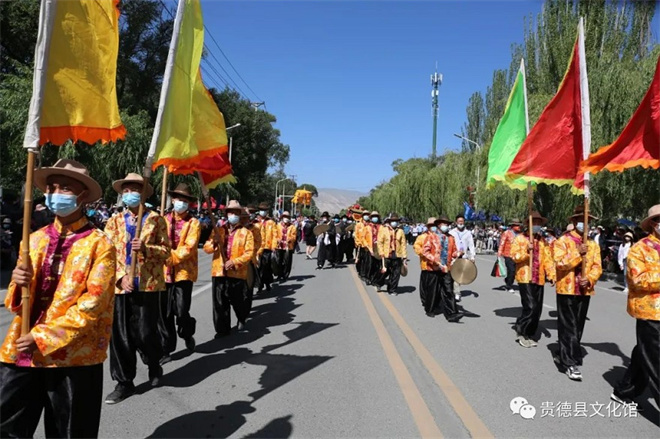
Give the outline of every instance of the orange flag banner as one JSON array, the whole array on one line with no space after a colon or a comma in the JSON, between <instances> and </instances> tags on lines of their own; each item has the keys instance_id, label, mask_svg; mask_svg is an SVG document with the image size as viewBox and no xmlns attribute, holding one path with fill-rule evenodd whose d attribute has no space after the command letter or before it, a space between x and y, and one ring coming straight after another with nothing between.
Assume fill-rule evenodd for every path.
<instances>
[{"instance_id":1,"label":"orange flag banner","mask_svg":"<svg viewBox=\"0 0 660 439\"><path fill-rule=\"evenodd\" d=\"M653 79L649 88L640 105L620 135L611 145L600 148L596 153L592 154L581 165L582 172L590 172L595 173L605 170L612 172L621 172L626 169L639 166L656 169L660 168L660 58L659 58Z\"/></svg>"}]
</instances>

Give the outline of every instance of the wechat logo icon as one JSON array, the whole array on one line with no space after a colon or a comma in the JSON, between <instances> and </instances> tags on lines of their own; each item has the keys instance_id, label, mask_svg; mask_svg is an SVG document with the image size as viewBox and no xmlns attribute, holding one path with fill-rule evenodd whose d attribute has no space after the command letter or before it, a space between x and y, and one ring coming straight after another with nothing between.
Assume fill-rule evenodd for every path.
<instances>
[{"instance_id":1,"label":"wechat logo icon","mask_svg":"<svg viewBox=\"0 0 660 439\"><path fill-rule=\"evenodd\" d=\"M536 408L530 404L528 402L525 398L521 397L514 397L510 403L510 407L512 414L516 414L527 420L534 419L536 412Z\"/></svg>"}]
</instances>

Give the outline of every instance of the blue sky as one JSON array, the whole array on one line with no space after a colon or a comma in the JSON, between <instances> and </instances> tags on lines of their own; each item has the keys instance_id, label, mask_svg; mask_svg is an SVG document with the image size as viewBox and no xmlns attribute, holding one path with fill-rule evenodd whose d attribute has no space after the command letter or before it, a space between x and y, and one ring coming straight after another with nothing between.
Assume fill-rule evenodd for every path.
<instances>
[{"instance_id":1,"label":"blue sky","mask_svg":"<svg viewBox=\"0 0 660 439\"><path fill-rule=\"evenodd\" d=\"M237 70L277 118L282 141L291 146L291 157L284 171L297 176L298 183L311 183L317 186L366 191L394 175L390 164L398 158L425 157L430 153L432 142L431 76L438 61L438 71L444 76L439 95L438 151L460 148L460 140L452 136L463 127L468 100L473 91L484 91L491 82L493 70L509 67L511 43L523 41L523 17L540 12L541 1L226 1L202 0L205 23ZM251 100L257 100L225 62L225 67ZM235 145L234 154L240 154L240 145ZM209 49L216 48L207 37ZM210 78L204 77L209 85L215 85ZM215 54L224 63L222 55Z\"/></svg>"}]
</instances>

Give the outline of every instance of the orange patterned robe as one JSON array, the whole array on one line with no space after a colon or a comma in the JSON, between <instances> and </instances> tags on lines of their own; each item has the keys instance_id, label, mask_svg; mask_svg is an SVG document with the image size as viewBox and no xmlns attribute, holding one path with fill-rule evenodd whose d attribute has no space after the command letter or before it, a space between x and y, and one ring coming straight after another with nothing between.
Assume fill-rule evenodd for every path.
<instances>
[{"instance_id":1,"label":"orange patterned robe","mask_svg":"<svg viewBox=\"0 0 660 439\"><path fill-rule=\"evenodd\" d=\"M628 313L634 318L646 320L660 321L660 239L652 235L637 242L631 248L627 260L627 276L629 292L627 306Z\"/></svg>"},{"instance_id":2,"label":"orange patterned robe","mask_svg":"<svg viewBox=\"0 0 660 439\"><path fill-rule=\"evenodd\" d=\"M248 264L252 259L254 252L254 239L251 231L244 227L238 225L232 233L226 226L218 228L220 235L220 242L217 246L214 242L212 235L206 243L203 248L206 253L213 254L212 269L212 277L229 277L247 280L248 274ZM228 260L232 260L236 266L233 269L226 272L224 265ZM231 237L231 248L229 248L229 243Z\"/></svg>"},{"instance_id":3,"label":"orange patterned robe","mask_svg":"<svg viewBox=\"0 0 660 439\"><path fill-rule=\"evenodd\" d=\"M164 218L153 211L148 211L141 232L141 238L145 246L145 253L139 252L136 270L139 280L139 292L157 292L165 290L164 264L171 254L171 250L167 230L167 224ZM126 266L126 253L129 235L126 229L126 223L124 213L111 218L106 224L105 231L112 241L117 251L116 276L118 283L130 270L130 266ZM126 294L120 288L116 288L116 294ZM136 215L128 211L131 216L136 219Z\"/></svg>"},{"instance_id":4,"label":"orange patterned robe","mask_svg":"<svg viewBox=\"0 0 660 439\"><path fill-rule=\"evenodd\" d=\"M529 263L529 252L528 248L529 240L528 236L520 233L514 240L511 250L511 257L516 264L516 271L515 280L520 283L531 283L531 275ZM535 239L539 246L538 253L539 257L538 268L538 282L533 282L538 285L544 285L546 280L553 281L555 278L555 269L550 246L542 239Z\"/></svg>"},{"instance_id":5,"label":"orange patterned robe","mask_svg":"<svg viewBox=\"0 0 660 439\"><path fill-rule=\"evenodd\" d=\"M95 365L105 362L111 333L113 318L116 252L109 238L100 230L94 229L90 233L73 243L66 258L59 267L60 276L50 304L31 331L38 348L32 355L31 367L62 367ZM22 304L21 289L12 282L9 286L5 302L6 309L16 314L9 328L0 352L0 362L15 363L18 355L14 342L20 337ZM43 265L50 262L45 260L51 238L47 233L48 227L54 227L57 233L62 234L64 227L57 218L52 226L44 227L30 235L30 258L34 275L30 285L30 303L33 308ZM66 227L75 232L89 225L85 217ZM64 230L68 238L72 233ZM18 265L22 263L19 255Z\"/></svg>"},{"instance_id":6,"label":"orange patterned robe","mask_svg":"<svg viewBox=\"0 0 660 439\"><path fill-rule=\"evenodd\" d=\"M441 262L441 238L437 234L430 232L424 242L422 253L424 258L427 262L433 271L442 271L444 274L449 272L454 259L454 254L456 251L455 239L450 235L445 235L448 240L447 263L444 270L440 268Z\"/></svg>"},{"instance_id":7,"label":"orange patterned robe","mask_svg":"<svg viewBox=\"0 0 660 439\"><path fill-rule=\"evenodd\" d=\"M581 243L581 238L577 232L572 231L556 240L554 244L554 258L556 273L556 286L557 294L570 295L577 295L576 282L576 269L582 265L582 257L579 252L578 247L574 239L579 239ZM596 242L589 240L587 243L587 252L585 256L587 263L586 277L590 282L590 286L580 293L588 296L595 295L594 287L602 273L601 259L600 254L600 247ZM569 235L573 235L572 239Z\"/></svg>"},{"instance_id":8,"label":"orange patterned robe","mask_svg":"<svg viewBox=\"0 0 660 439\"><path fill-rule=\"evenodd\" d=\"M171 249L170 257L167 260L164 268L167 282L191 281L196 283L198 276L198 245L201 232L201 228L199 220L189 215L180 232L179 242L177 247ZM181 219L180 215L174 213L165 217L167 223L168 233L171 241L172 233L173 214L176 222ZM172 280L171 271L174 275Z\"/></svg>"}]
</instances>

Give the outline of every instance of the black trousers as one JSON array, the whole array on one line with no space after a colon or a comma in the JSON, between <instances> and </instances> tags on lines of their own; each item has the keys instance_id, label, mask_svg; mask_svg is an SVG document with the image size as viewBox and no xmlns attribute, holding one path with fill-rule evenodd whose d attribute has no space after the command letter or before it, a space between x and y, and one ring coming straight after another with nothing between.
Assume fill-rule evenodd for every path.
<instances>
[{"instance_id":1,"label":"black trousers","mask_svg":"<svg viewBox=\"0 0 660 439\"><path fill-rule=\"evenodd\" d=\"M259 277L260 281L258 290L262 290L264 286L269 286L273 281L273 276L271 264L272 250L264 250L260 257L259 270Z\"/></svg>"},{"instance_id":2,"label":"black trousers","mask_svg":"<svg viewBox=\"0 0 660 439\"><path fill-rule=\"evenodd\" d=\"M590 296L582 296L557 294L558 326L559 348L559 357L563 366L581 366L583 358L581 347L581 340L586 320L590 300Z\"/></svg>"},{"instance_id":3,"label":"black trousers","mask_svg":"<svg viewBox=\"0 0 660 439\"><path fill-rule=\"evenodd\" d=\"M357 272L360 278L363 278L362 268L363 264L363 248L358 246L357 251L357 258L355 266Z\"/></svg>"},{"instance_id":4,"label":"black trousers","mask_svg":"<svg viewBox=\"0 0 660 439\"><path fill-rule=\"evenodd\" d=\"M624 376L615 388L619 394L625 398L633 399L643 394L647 386L650 386L651 393L653 396L657 405L660 406L660 384L659 377L660 367L658 363L660 358L660 321L654 321L637 319L636 328L636 335L637 343L632 352L630 364Z\"/></svg>"},{"instance_id":5,"label":"black trousers","mask_svg":"<svg viewBox=\"0 0 660 439\"><path fill-rule=\"evenodd\" d=\"M515 263L512 258L508 257L504 257L506 267L507 271L507 275L505 279L505 284L508 289L512 289L514 284L515 278L515 273L516 267Z\"/></svg>"},{"instance_id":6,"label":"black trousers","mask_svg":"<svg viewBox=\"0 0 660 439\"><path fill-rule=\"evenodd\" d=\"M381 277L383 276L380 272L382 268L382 263L380 259L373 256L369 255L370 260L369 267L369 271L367 275L368 282L369 282L373 285L379 285L379 282L381 282Z\"/></svg>"},{"instance_id":7,"label":"black trousers","mask_svg":"<svg viewBox=\"0 0 660 439\"><path fill-rule=\"evenodd\" d=\"M518 334L529 338L535 335L538 328L540 318L542 313L544 292L544 286L531 283L519 283L521 301L522 309L521 314L517 319L515 325L515 329Z\"/></svg>"},{"instance_id":8,"label":"black trousers","mask_svg":"<svg viewBox=\"0 0 660 439\"><path fill-rule=\"evenodd\" d=\"M120 383L129 383L135 379L137 363L137 353L139 353L144 364L148 365L150 378L159 375L161 370L159 362L163 355L162 343L158 330L159 306L159 292L131 292L133 293L115 295L114 319L110 344L110 368L112 379Z\"/></svg>"},{"instance_id":9,"label":"black trousers","mask_svg":"<svg viewBox=\"0 0 660 439\"><path fill-rule=\"evenodd\" d=\"M430 313L438 306L439 302L438 286L439 278L439 272L437 271L422 270L420 277L420 287L419 285L421 303L424 308L425 312Z\"/></svg>"},{"instance_id":10,"label":"black trousers","mask_svg":"<svg viewBox=\"0 0 660 439\"><path fill-rule=\"evenodd\" d=\"M212 292L213 320L216 333L225 335L230 333L231 329L231 309L232 307L239 322L244 324L249 314L249 307L247 287L247 282L242 279L227 277L212 277Z\"/></svg>"},{"instance_id":11,"label":"black trousers","mask_svg":"<svg viewBox=\"0 0 660 439\"><path fill-rule=\"evenodd\" d=\"M337 250L337 245L333 239L329 245L327 245L322 242L319 247L317 259L317 267L323 268L326 261L334 265L335 261Z\"/></svg>"},{"instance_id":12,"label":"black trousers","mask_svg":"<svg viewBox=\"0 0 660 439\"><path fill-rule=\"evenodd\" d=\"M437 289L440 302L440 306L443 312L444 316L448 319L458 313L454 291L454 282L450 274L451 273L438 272L438 278Z\"/></svg>"},{"instance_id":13,"label":"black trousers","mask_svg":"<svg viewBox=\"0 0 660 439\"><path fill-rule=\"evenodd\" d=\"M249 315L252 309L253 299L255 286L260 284L259 277L259 271L257 267L250 261L248 269L251 273L253 281L252 287L246 284L247 292L247 314Z\"/></svg>"},{"instance_id":14,"label":"black trousers","mask_svg":"<svg viewBox=\"0 0 660 439\"><path fill-rule=\"evenodd\" d=\"M103 383L103 364L89 366L45 368L27 367L18 367L13 364L0 363L0 438L14 437L27 438L33 437L42 413L45 408L44 421L46 438L97 438L101 414Z\"/></svg>"},{"instance_id":15,"label":"black trousers","mask_svg":"<svg viewBox=\"0 0 660 439\"><path fill-rule=\"evenodd\" d=\"M359 257L360 259L360 270L359 268L360 277L365 281L369 281L369 275L371 268L371 256L367 248L362 247L360 251L361 252Z\"/></svg>"},{"instance_id":16,"label":"black trousers","mask_svg":"<svg viewBox=\"0 0 660 439\"><path fill-rule=\"evenodd\" d=\"M282 278L287 279L290 275L292 267L293 251L289 250L290 251L279 249L277 251L277 257L278 263L281 268Z\"/></svg>"},{"instance_id":17,"label":"black trousers","mask_svg":"<svg viewBox=\"0 0 660 439\"><path fill-rule=\"evenodd\" d=\"M348 237L345 241L344 254L348 263L354 260L355 243L353 237L349 238Z\"/></svg>"},{"instance_id":18,"label":"black trousers","mask_svg":"<svg viewBox=\"0 0 660 439\"><path fill-rule=\"evenodd\" d=\"M193 281L180 281L173 284L166 284L166 290L159 294L159 312L158 329L161 337L164 354L168 355L176 350L177 336L185 340L193 336L196 331L196 320L190 316L190 310L192 297Z\"/></svg>"},{"instance_id":19,"label":"black trousers","mask_svg":"<svg viewBox=\"0 0 660 439\"><path fill-rule=\"evenodd\" d=\"M401 275L401 271L403 260L399 258L394 257L386 259L386 267L387 271L386 273L387 277L386 281L388 294L395 292L398 287Z\"/></svg>"}]
</instances>

